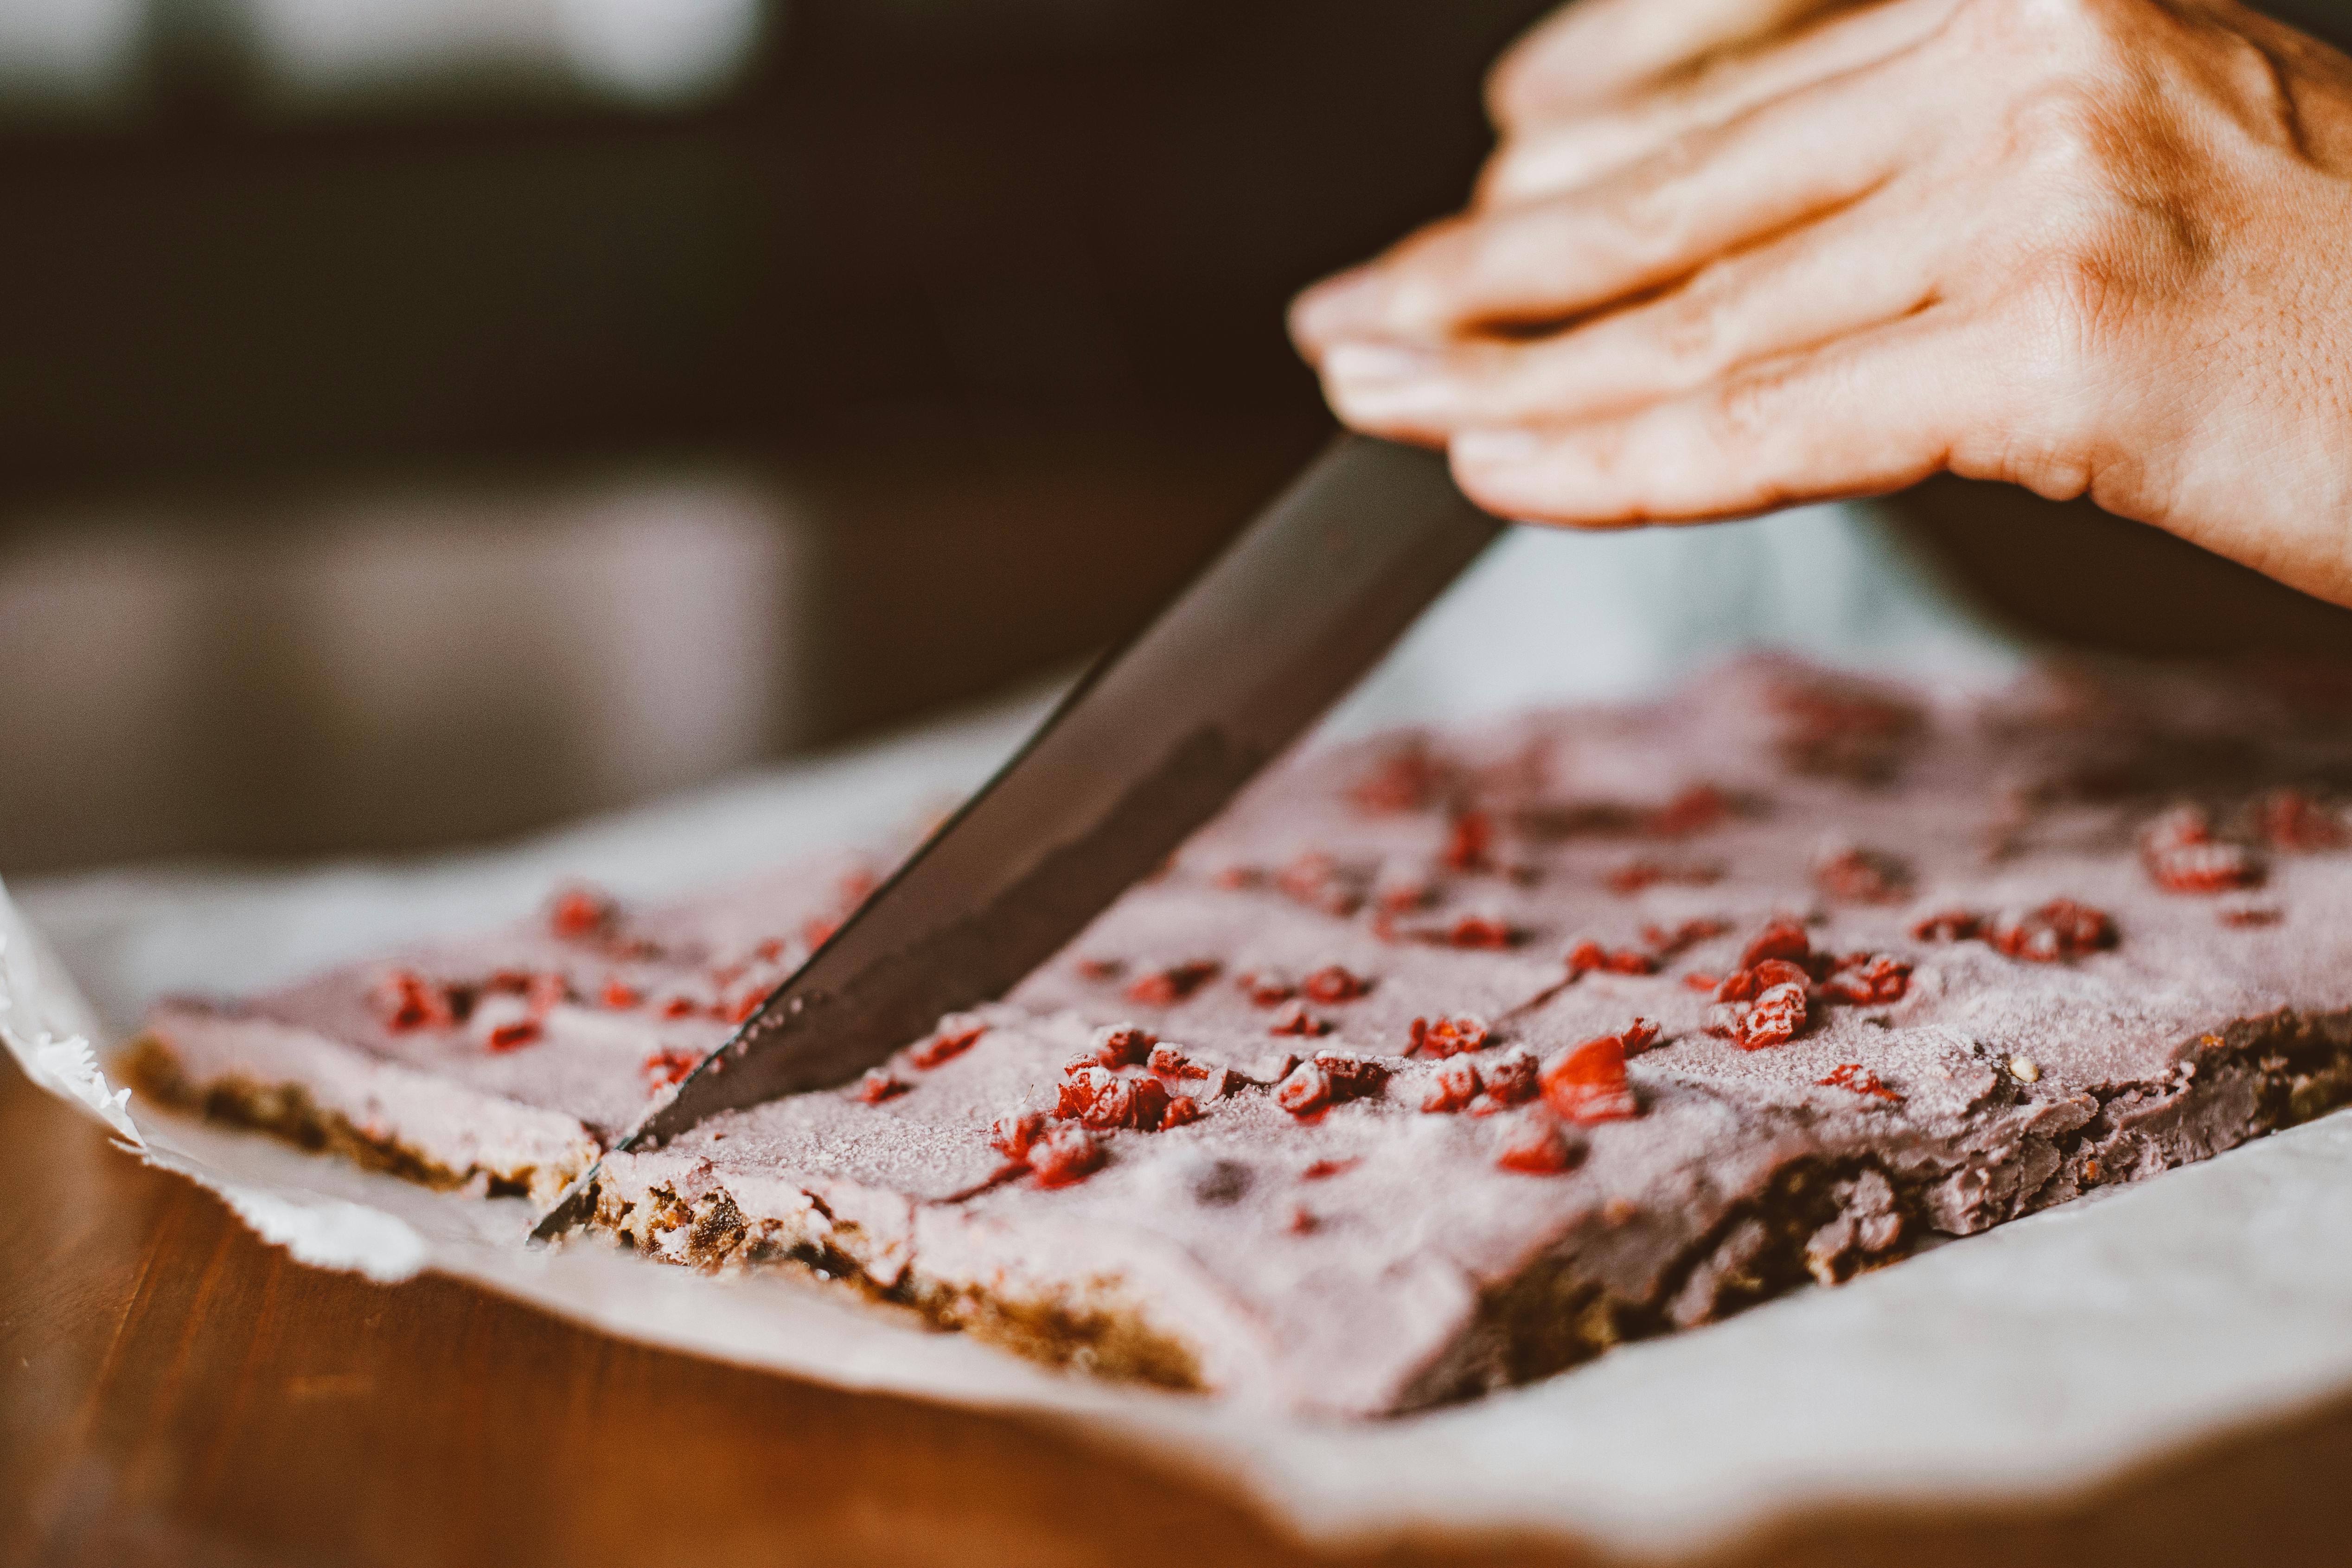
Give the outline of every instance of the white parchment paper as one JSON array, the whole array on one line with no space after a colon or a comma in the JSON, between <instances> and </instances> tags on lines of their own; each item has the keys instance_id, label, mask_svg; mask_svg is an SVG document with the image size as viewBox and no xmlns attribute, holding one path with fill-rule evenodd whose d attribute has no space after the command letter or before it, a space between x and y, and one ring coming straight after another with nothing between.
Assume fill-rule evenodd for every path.
<instances>
[{"instance_id":1,"label":"white parchment paper","mask_svg":"<svg viewBox=\"0 0 2352 1568\"><path fill-rule=\"evenodd\" d=\"M838 1384L1053 1416L1230 1484L1307 1539L1360 1544L1400 1533L1552 1532L1637 1558L1670 1559L1822 1506L2047 1502L2216 1431L2294 1412L2352 1391L2352 1114L2323 1120L2196 1166L1950 1245L1834 1290L1810 1290L1707 1329L1630 1347L1542 1384L1436 1413L1370 1425L1282 1422L1212 1401L1118 1388L1047 1373L955 1336L928 1333L773 1279L709 1279L590 1247L526 1250L523 1204L442 1195L265 1139L160 1114L106 1085L91 1047L126 1033L152 997L177 988L234 993L403 941L516 917L561 876L590 876L629 896L664 896L841 842L884 843L984 776L1044 706L1035 695L824 762L794 767L497 852L403 865L331 866L276 874L184 867L85 876L0 893L0 1037L28 1076L107 1124L131 1152L216 1190L256 1231L309 1262L393 1280L432 1268L630 1338ZM1329 723L1338 731L1436 714L1455 717L1564 696L1635 694L1750 641L1772 641L1836 661L1969 684L1999 678L2016 650L1957 610L1864 511L1824 508L1738 527L1594 538L1516 534L1469 575Z\"/></svg>"}]
</instances>

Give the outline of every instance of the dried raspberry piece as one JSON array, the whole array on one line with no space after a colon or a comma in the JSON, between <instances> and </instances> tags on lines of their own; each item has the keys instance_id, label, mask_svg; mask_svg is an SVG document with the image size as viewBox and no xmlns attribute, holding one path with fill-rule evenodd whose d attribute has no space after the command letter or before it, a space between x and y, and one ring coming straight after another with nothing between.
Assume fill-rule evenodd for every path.
<instances>
[{"instance_id":1,"label":"dried raspberry piece","mask_svg":"<svg viewBox=\"0 0 2352 1568\"><path fill-rule=\"evenodd\" d=\"M1383 1064L1343 1053L1318 1052L1311 1064L1324 1074L1330 1087L1329 1093L1334 1101L1376 1095L1383 1091L1390 1071Z\"/></svg>"},{"instance_id":2,"label":"dried raspberry piece","mask_svg":"<svg viewBox=\"0 0 2352 1568\"><path fill-rule=\"evenodd\" d=\"M1294 1001L1282 1010L1270 1024L1268 1033L1279 1036L1316 1037L1329 1032L1332 1026L1329 1022L1309 1013L1303 1003Z\"/></svg>"},{"instance_id":3,"label":"dried raspberry piece","mask_svg":"<svg viewBox=\"0 0 2352 1568\"><path fill-rule=\"evenodd\" d=\"M1925 917L1912 923L1911 933L1915 940L1950 942L1964 940L1978 935L1982 924L1979 917L1964 910L1948 909Z\"/></svg>"},{"instance_id":4,"label":"dried raspberry piece","mask_svg":"<svg viewBox=\"0 0 2352 1568\"><path fill-rule=\"evenodd\" d=\"M1802 988L1810 983L1811 973L1805 966L1781 959L1766 959L1755 964L1747 973L1754 977L1757 994L1775 985L1795 984Z\"/></svg>"},{"instance_id":5,"label":"dried raspberry piece","mask_svg":"<svg viewBox=\"0 0 2352 1568\"><path fill-rule=\"evenodd\" d=\"M1586 940L1575 943L1566 955L1565 962L1572 978L1598 971L1633 974L1648 974L1657 970L1657 960L1652 954L1630 948L1608 950L1596 942Z\"/></svg>"},{"instance_id":6,"label":"dried raspberry piece","mask_svg":"<svg viewBox=\"0 0 2352 1568\"><path fill-rule=\"evenodd\" d=\"M1335 1005L1360 998L1370 991L1370 982L1337 963L1316 970L1306 976L1299 987L1309 999L1321 1004Z\"/></svg>"},{"instance_id":7,"label":"dried raspberry piece","mask_svg":"<svg viewBox=\"0 0 2352 1568\"><path fill-rule=\"evenodd\" d=\"M869 1105L878 1104L908 1090L911 1087L880 1068L870 1069L862 1077L854 1092L856 1099Z\"/></svg>"},{"instance_id":8,"label":"dried raspberry piece","mask_svg":"<svg viewBox=\"0 0 2352 1568\"><path fill-rule=\"evenodd\" d=\"M642 1003L642 994L638 990L617 978L610 978L599 994L600 1005L608 1009L624 1010L635 1008Z\"/></svg>"},{"instance_id":9,"label":"dried raspberry piece","mask_svg":"<svg viewBox=\"0 0 2352 1568\"><path fill-rule=\"evenodd\" d=\"M1467 1107L1479 1093L1482 1086L1475 1066L1465 1058L1454 1057L1443 1061L1431 1076L1421 1104L1423 1112L1439 1113L1458 1111Z\"/></svg>"},{"instance_id":10,"label":"dried raspberry piece","mask_svg":"<svg viewBox=\"0 0 2352 1568\"><path fill-rule=\"evenodd\" d=\"M1107 982L1118 978L1126 969L1124 962L1116 958L1097 957L1083 957L1076 961L1076 967L1081 977L1091 981Z\"/></svg>"},{"instance_id":11,"label":"dried raspberry piece","mask_svg":"<svg viewBox=\"0 0 2352 1568\"><path fill-rule=\"evenodd\" d=\"M388 972L371 993L371 1000L385 1026L398 1033L422 1028L445 1029L454 1026L457 1018L448 992L413 971L403 969Z\"/></svg>"},{"instance_id":12,"label":"dried raspberry piece","mask_svg":"<svg viewBox=\"0 0 2352 1568\"><path fill-rule=\"evenodd\" d=\"M1502 921L1482 916L1466 915L1462 917L1446 931L1444 941L1456 948L1498 950L1515 946L1522 938L1522 934Z\"/></svg>"},{"instance_id":13,"label":"dried raspberry piece","mask_svg":"<svg viewBox=\"0 0 2352 1568\"><path fill-rule=\"evenodd\" d=\"M2140 831L2138 845L2144 868L2156 885L2170 892L2211 893L2256 885L2262 879L2262 867L2254 856L2243 847L2217 840L2212 835L2210 816L2201 806L2188 803L2161 813Z\"/></svg>"},{"instance_id":14,"label":"dried raspberry piece","mask_svg":"<svg viewBox=\"0 0 2352 1568\"><path fill-rule=\"evenodd\" d=\"M930 1039L916 1047L909 1058L914 1067L927 1070L936 1068L971 1048L987 1031L987 1024L958 1021L952 1024L945 1023Z\"/></svg>"},{"instance_id":15,"label":"dried raspberry piece","mask_svg":"<svg viewBox=\"0 0 2352 1568\"><path fill-rule=\"evenodd\" d=\"M583 883L561 890L551 901L548 912L550 929L556 937L570 940L583 940L602 935L610 928L618 912L614 901L601 890Z\"/></svg>"},{"instance_id":16,"label":"dried raspberry piece","mask_svg":"<svg viewBox=\"0 0 2352 1568\"><path fill-rule=\"evenodd\" d=\"M1496 1163L1503 1169L1528 1174L1553 1174L1567 1171L1574 1163L1574 1152L1559 1125L1547 1117L1538 1115L1517 1119L1499 1145Z\"/></svg>"},{"instance_id":17,"label":"dried raspberry piece","mask_svg":"<svg viewBox=\"0 0 2352 1568\"><path fill-rule=\"evenodd\" d=\"M1539 1065L1535 1058L1522 1048L1516 1047L1483 1066L1480 1076L1490 1109L1521 1104L1536 1097L1539 1090Z\"/></svg>"},{"instance_id":18,"label":"dried raspberry piece","mask_svg":"<svg viewBox=\"0 0 2352 1568\"><path fill-rule=\"evenodd\" d=\"M1244 973L1237 978L1237 986L1254 1005L1263 1007L1272 1007L1288 1000L1294 995L1296 989L1288 980L1276 972L1254 970Z\"/></svg>"},{"instance_id":19,"label":"dried raspberry piece","mask_svg":"<svg viewBox=\"0 0 2352 1568\"><path fill-rule=\"evenodd\" d=\"M1736 971L1724 978L1716 991L1715 999L1719 1003L1750 1003L1762 989L1756 971L1751 968Z\"/></svg>"},{"instance_id":20,"label":"dried raspberry piece","mask_svg":"<svg viewBox=\"0 0 2352 1568\"><path fill-rule=\"evenodd\" d=\"M1097 1029L1093 1037L1091 1061L1111 1068L1139 1065L1148 1061L1158 1040L1155 1035L1131 1023L1127 1023Z\"/></svg>"},{"instance_id":21,"label":"dried raspberry piece","mask_svg":"<svg viewBox=\"0 0 2352 1568\"><path fill-rule=\"evenodd\" d=\"M1649 1048L1660 1037L1660 1026L1646 1017L1635 1016L1620 1037L1627 1057L1637 1055Z\"/></svg>"},{"instance_id":22,"label":"dried raspberry piece","mask_svg":"<svg viewBox=\"0 0 2352 1568\"><path fill-rule=\"evenodd\" d=\"M1167 1131L1199 1120L1202 1115L1201 1108L1192 1097L1182 1095L1176 1095L1170 1098L1159 1121L1159 1130Z\"/></svg>"},{"instance_id":23,"label":"dried raspberry piece","mask_svg":"<svg viewBox=\"0 0 2352 1568\"><path fill-rule=\"evenodd\" d=\"M2252 813L2259 837L2276 849L2290 851L2318 851L2343 847L2348 839L2343 816L2324 807L2305 791L2286 786L2271 791L2255 800Z\"/></svg>"},{"instance_id":24,"label":"dried raspberry piece","mask_svg":"<svg viewBox=\"0 0 2352 1568\"><path fill-rule=\"evenodd\" d=\"M1495 833L1492 819L1486 812L1473 809L1457 813L1450 822L1446 842L1440 855L1441 863L1454 870L1469 874L1490 869Z\"/></svg>"},{"instance_id":25,"label":"dried raspberry piece","mask_svg":"<svg viewBox=\"0 0 2352 1568\"><path fill-rule=\"evenodd\" d=\"M842 922L839 919L829 917L814 917L803 922L800 933L801 943L808 950L812 952L824 946L838 931Z\"/></svg>"},{"instance_id":26,"label":"dried raspberry piece","mask_svg":"<svg viewBox=\"0 0 2352 1568\"><path fill-rule=\"evenodd\" d=\"M1774 985L1760 993L1741 1021L1736 1041L1742 1049L1756 1050L1786 1043L1803 1028L1807 1016L1804 987L1793 983Z\"/></svg>"},{"instance_id":27,"label":"dried raspberry piece","mask_svg":"<svg viewBox=\"0 0 2352 1568\"><path fill-rule=\"evenodd\" d=\"M1701 992L1714 991L1722 981L1717 976L1707 973L1694 971L1685 975L1683 983L1689 989Z\"/></svg>"},{"instance_id":28,"label":"dried raspberry piece","mask_svg":"<svg viewBox=\"0 0 2352 1568\"><path fill-rule=\"evenodd\" d=\"M1748 1005L1744 1003L1718 1002L1708 1007L1703 1018L1702 1027L1706 1033L1734 1038L1738 1037L1748 1010Z\"/></svg>"},{"instance_id":29,"label":"dried raspberry piece","mask_svg":"<svg viewBox=\"0 0 2352 1568\"><path fill-rule=\"evenodd\" d=\"M493 1052L503 1053L532 1044L541 1038L541 1025L535 1019L526 1018L512 1021L494 1026L488 1033L486 1041L487 1048Z\"/></svg>"},{"instance_id":30,"label":"dried raspberry piece","mask_svg":"<svg viewBox=\"0 0 2352 1568\"><path fill-rule=\"evenodd\" d=\"M1826 1076L1817 1081L1818 1086L1841 1088L1861 1095L1881 1099L1892 1102L1899 1102L1901 1097L1884 1084L1874 1073L1864 1068L1859 1064L1849 1063L1837 1066Z\"/></svg>"},{"instance_id":31,"label":"dried raspberry piece","mask_svg":"<svg viewBox=\"0 0 2352 1568\"><path fill-rule=\"evenodd\" d=\"M1113 1074L1097 1063L1082 1058L1066 1066L1065 1081L1059 1086L1055 1115L1062 1118L1084 1118L1089 1114L1097 1098L1118 1081Z\"/></svg>"},{"instance_id":32,"label":"dried raspberry piece","mask_svg":"<svg viewBox=\"0 0 2352 1568\"><path fill-rule=\"evenodd\" d=\"M1858 953L1848 955L1820 986L1822 996L1860 1005L1894 1003L1906 995L1912 964L1885 953Z\"/></svg>"},{"instance_id":33,"label":"dried raspberry piece","mask_svg":"<svg viewBox=\"0 0 2352 1568\"><path fill-rule=\"evenodd\" d=\"M2215 910L2217 919L2223 926L2241 929L2264 927L2279 923L2284 918L2284 911L2275 905L2246 903L2224 904Z\"/></svg>"},{"instance_id":34,"label":"dried raspberry piece","mask_svg":"<svg viewBox=\"0 0 2352 1568\"><path fill-rule=\"evenodd\" d=\"M1490 1030L1486 1021L1473 1014L1431 1020L1416 1017L1411 1024L1407 1054L1423 1054L1441 1058L1478 1050L1487 1043Z\"/></svg>"},{"instance_id":35,"label":"dried raspberry piece","mask_svg":"<svg viewBox=\"0 0 2352 1568\"><path fill-rule=\"evenodd\" d=\"M991 1124L987 1138L992 1147L1011 1162L1024 1163L1033 1148L1046 1132L1050 1123L1045 1114L1033 1110L1005 1112Z\"/></svg>"},{"instance_id":36,"label":"dried raspberry piece","mask_svg":"<svg viewBox=\"0 0 2352 1568\"><path fill-rule=\"evenodd\" d=\"M1748 944L1740 960L1740 968L1752 968L1768 958L1801 963L1810 956L1811 951L1810 938L1803 926L1794 920L1780 918L1769 922Z\"/></svg>"},{"instance_id":37,"label":"dried raspberry piece","mask_svg":"<svg viewBox=\"0 0 2352 1568\"><path fill-rule=\"evenodd\" d=\"M699 1005L685 995L673 995L666 1000L660 1011L660 1016L667 1019L680 1019L694 1016L700 1011Z\"/></svg>"},{"instance_id":38,"label":"dried raspberry piece","mask_svg":"<svg viewBox=\"0 0 2352 1568\"><path fill-rule=\"evenodd\" d=\"M1181 1002L1218 973L1220 966L1215 961L1197 960L1168 966L1139 977L1129 988L1126 994L1129 1001L1150 1005L1171 1005Z\"/></svg>"},{"instance_id":39,"label":"dried raspberry piece","mask_svg":"<svg viewBox=\"0 0 2352 1568\"><path fill-rule=\"evenodd\" d=\"M1816 883L1828 897L1844 901L1883 903L1897 901L1907 896L1911 880L1909 870L1899 859L1880 850L1856 847L1841 849L1819 861L1812 869Z\"/></svg>"},{"instance_id":40,"label":"dried raspberry piece","mask_svg":"<svg viewBox=\"0 0 2352 1568\"><path fill-rule=\"evenodd\" d=\"M1058 1127L1038 1139L1027 1153L1027 1163L1041 1187L1057 1187L1076 1184L1098 1168L1104 1162L1104 1147L1094 1135L1078 1127Z\"/></svg>"},{"instance_id":41,"label":"dried raspberry piece","mask_svg":"<svg viewBox=\"0 0 2352 1568\"><path fill-rule=\"evenodd\" d=\"M1280 1108L1295 1116L1305 1117L1324 1110L1330 1102L1331 1085L1328 1075L1311 1063L1297 1065L1280 1082L1275 1091L1276 1101Z\"/></svg>"},{"instance_id":42,"label":"dried raspberry piece","mask_svg":"<svg viewBox=\"0 0 2352 1568\"><path fill-rule=\"evenodd\" d=\"M1212 876L1211 880L1213 886L1225 890L1241 891L1255 889L1265 880L1265 873L1261 868L1245 865L1231 865L1222 868Z\"/></svg>"},{"instance_id":43,"label":"dried raspberry piece","mask_svg":"<svg viewBox=\"0 0 2352 1568\"><path fill-rule=\"evenodd\" d=\"M1730 813L1731 803L1727 795L1715 786L1702 784L1685 788L1664 805L1643 815L1640 830L1654 837L1682 837L1706 831L1720 824Z\"/></svg>"},{"instance_id":44,"label":"dried raspberry piece","mask_svg":"<svg viewBox=\"0 0 2352 1568\"><path fill-rule=\"evenodd\" d=\"M731 1003L723 1000L714 1004L711 1011L713 1016L724 1022L739 1025L747 1021L757 1013L766 999L766 992L755 990L745 994Z\"/></svg>"},{"instance_id":45,"label":"dried raspberry piece","mask_svg":"<svg viewBox=\"0 0 2352 1568\"><path fill-rule=\"evenodd\" d=\"M1639 1113L1626 1078L1626 1044L1621 1036L1599 1037L1565 1050L1540 1073L1539 1083L1544 1100L1555 1113L1568 1120L1582 1122L1631 1119Z\"/></svg>"},{"instance_id":46,"label":"dried raspberry piece","mask_svg":"<svg viewBox=\"0 0 2352 1568\"><path fill-rule=\"evenodd\" d=\"M1392 815L1424 809L1442 794L1448 771L1436 763L1425 746L1415 744L1395 752L1381 760L1369 773L1349 788L1349 795L1357 806L1370 815Z\"/></svg>"},{"instance_id":47,"label":"dried raspberry piece","mask_svg":"<svg viewBox=\"0 0 2352 1568\"><path fill-rule=\"evenodd\" d=\"M2032 962L2054 962L2113 946L2116 937L2113 922L2104 911L2071 900L2059 898L2032 911L2002 913L1989 922L1984 937L1993 948L2011 957Z\"/></svg>"},{"instance_id":48,"label":"dried raspberry piece","mask_svg":"<svg viewBox=\"0 0 2352 1568\"><path fill-rule=\"evenodd\" d=\"M694 1069L700 1058L697 1053L681 1047L661 1047L644 1058L640 1069L649 1091L680 1081Z\"/></svg>"},{"instance_id":49,"label":"dried raspberry piece","mask_svg":"<svg viewBox=\"0 0 2352 1568\"><path fill-rule=\"evenodd\" d=\"M780 962L785 950L785 944L782 939L772 937L761 941L752 950L753 957L760 962L772 964Z\"/></svg>"},{"instance_id":50,"label":"dried raspberry piece","mask_svg":"<svg viewBox=\"0 0 2352 1568\"><path fill-rule=\"evenodd\" d=\"M1129 1096L1129 1118L1126 1125L1144 1132L1160 1130L1171 1098L1166 1087L1155 1078L1144 1077L1127 1081Z\"/></svg>"},{"instance_id":51,"label":"dried raspberry piece","mask_svg":"<svg viewBox=\"0 0 2352 1568\"><path fill-rule=\"evenodd\" d=\"M1177 1047L1165 1044L1155 1044L1150 1050L1147 1065L1151 1072L1161 1077L1181 1079L1207 1078L1209 1070L1193 1063Z\"/></svg>"},{"instance_id":52,"label":"dried raspberry piece","mask_svg":"<svg viewBox=\"0 0 2352 1568\"><path fill-rule=\"evenodd\" d=\"M1164 1098L1165 1090L1155 1079L1137 1080L1110 1077L1108 1082L1099 1085L1078 1119L1087 1126L1102 1131L1137 1126L1139 1111L1137 1098L1138 1082L1150 1082Z\"/></svg>"}]
</instances>

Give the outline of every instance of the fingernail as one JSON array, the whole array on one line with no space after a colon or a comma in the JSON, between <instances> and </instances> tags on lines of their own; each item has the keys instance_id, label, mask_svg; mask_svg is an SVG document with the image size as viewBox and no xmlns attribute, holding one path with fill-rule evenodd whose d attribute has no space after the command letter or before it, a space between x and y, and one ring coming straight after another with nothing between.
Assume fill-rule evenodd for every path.
<instances>
[{"instance_id":1,"label":"fingernail","mask_svg":"<svg viewBox=\"0 0 2352 1568\"><path fill-rule=\"evenodd\" d=\"M1532 459L1541 452L1545 444L1538 433L1520 428L1475 428L1456 433L1450 441L1450 452L1454 460L1465 466L1478 468L1508 468Z\"/></svg>"},{"instance_id":2,"label":"fingernail","mask_svg":"<svg viewBox=\"0 0 2352 1568\"><path fill-rule=\"evenodd\" d=\"M1316 285L1300 296L1294 309L1293 322L1296 335L1310 342L1328 342L1358 331L1375 319L1381 281L1372 268L1360 267L1341 273Z\"/></svg>"},{"instance_id":3,"label":"fingernail","mask_svg":"<svg viewBox=\"0 0 2352 1568\"><path fill-rule=\"evenodd\" d=\"M1356 340L1337 343L1327 352L1320 368L1328 378L1354 383L1388 383L1429 380L1438 369L1441 362L1435 353L1423 350L1389 343Z\"/></svg>"}]
</instances>

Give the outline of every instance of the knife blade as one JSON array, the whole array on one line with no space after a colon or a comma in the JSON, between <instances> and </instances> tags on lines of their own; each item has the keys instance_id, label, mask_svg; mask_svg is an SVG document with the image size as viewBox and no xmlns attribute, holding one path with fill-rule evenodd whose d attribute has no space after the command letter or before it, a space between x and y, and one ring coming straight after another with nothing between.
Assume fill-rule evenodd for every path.
<instances>
[{"instance_id":1,"label":"knife blade","mask_svg":"<svg viewBox=\"0 0 2352 1568\"><path fill-rule=\"evenodd\" d=\"M614 1145L622 1150L659 1145L714 1114L852 1079L931 1028L941 1016L997 998L1060 950L1123 891L1149 874L1364 674L1505 525L1477 510L1455 489L1441 455L1350 434L1339 437L1138 637L1095 665L1013 757L716 1050ZM532 1233L543 1240L587 1218L598 1169L593 1167L570 1186Z\"/></svg>"}]
</instances>

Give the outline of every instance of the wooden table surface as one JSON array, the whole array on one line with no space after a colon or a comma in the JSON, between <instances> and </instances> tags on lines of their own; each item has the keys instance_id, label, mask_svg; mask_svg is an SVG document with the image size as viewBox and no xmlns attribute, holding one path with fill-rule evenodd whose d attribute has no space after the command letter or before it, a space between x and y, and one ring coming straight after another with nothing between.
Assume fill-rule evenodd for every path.
<instances>
[{"instance_id":1,"label":"wooden table surface","mask_svg":"<svg viewBox=\"0 0 2352 1568\"><path fill-rule=\"evenodd\" d=\"M473 1564L1000 1563L1150 1565L1321 1562L1234 1500L1041 1425L823 1388L622 1342L457 1283L428 1277L388 1288L296 1265L247 1232L213 1196L110 1148L100 1130L0 1068L0 1565ZM1709 1560L1719 1564L2333 1564L2352 1560L2352 1402L2175 1458L2102 1495L2033 1518L1958 1512L1820 1519ZM1467 1563L1590 1561L1539 1542L1417 1542L1361 1562Z\"/></svg>"}]
</instances>

